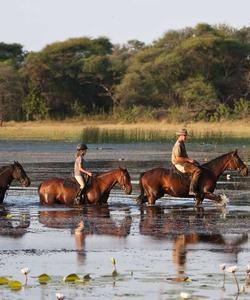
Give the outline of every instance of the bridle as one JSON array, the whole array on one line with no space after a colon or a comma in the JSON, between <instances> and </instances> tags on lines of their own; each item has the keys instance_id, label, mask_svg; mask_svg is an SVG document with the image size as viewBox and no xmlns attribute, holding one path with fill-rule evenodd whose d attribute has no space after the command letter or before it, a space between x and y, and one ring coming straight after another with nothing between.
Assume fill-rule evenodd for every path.
<instances>
[{"instance_id":1,"label":"bridle","mask_svg":"<svg viewBox=\"0 0 250 300\"><path fill-rule=\"evenodd\" d=\"M119 183L122 189L125 190L126 189L126 185L125 181L126 183L126 178L124 174L125 173L123 173L120 178L119 181Z\"/></svg>"},{"instance_id":2,"label":"bridle","mask_svg":"<svg viewBox=\"0 0 250 300\"><path fill-rule=\"evenodd\" d=\"M241 163L238 157L235 157L235 155L232 155L233 161L236 167L235 171L236 170L240 173L246 168L245 164L243 162Z\"/></svg>"}]
</instances>

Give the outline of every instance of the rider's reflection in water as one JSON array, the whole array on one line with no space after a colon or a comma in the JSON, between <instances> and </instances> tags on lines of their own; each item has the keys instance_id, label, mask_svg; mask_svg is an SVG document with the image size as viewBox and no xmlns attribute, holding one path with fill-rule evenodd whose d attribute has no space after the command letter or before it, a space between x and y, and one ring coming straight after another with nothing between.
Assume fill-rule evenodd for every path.
<instances>
[{"instance_id":1,"label":"rider's reflection in water","mask_svg":"<svg viewBox=\"0 0 250 300\"><path fill-rule=\"evenodd\" d=\"M183 281L187 279L187 275L185 273L185 268L188 250L188 246L192 244L204 243L208 243L222 246L224 252L233 254L235 257L236 262L237 260L237 255L240 250L240 246L248 240L248 235L245 233L237 235L237 238L227 241L225 236L220 233L216 224L220 219L220 212L216 211L210 211L205 214L205 212L200 211L196 213L186 210L182 211L168 210L164 213L164 208L158 207L149 207L141 210L140 233L144 235L150 235L162 239L168 239L173 240L172 259L176 269L177 277L175 280L179 281Z\"/></svg>"},{"instance_id":2,"label":"rider's reflection in water","mask_svg":"<svg viewBox=\"0 0 250 300\"><path fill-rule=\"evenodd\" d=\"M26 234L27 230L30 225L30 215L29 211L22 211L18 213L16 211L13 215L11 211L12 210L5 209L5 208L0 211L0 235L5 236L9 236L15 238L19 238Z\"/></svg>"},{"instance_id":3,"label":"rider's reflection in water","mask_svg":"<svg viewBox=\"0 0 250 300\"><path fill-rule=\"evenodd\" d=\"M77 259L79 264L84 264L86 256L85 247L85 240L88 235L109 235L119 237L126 237L130 232L131 225L132 221L130 214L129 208L126 208L121 221L119 217L119 222L110 214L110 208L107 206L88 206L81 210L53 211L40 211L39 216L39 221L46 226L51 228L69 228L74 235L75 239L75 245L77 252ZM119 211L119 216L122 214Z\"/></svg>"}]
</instances>

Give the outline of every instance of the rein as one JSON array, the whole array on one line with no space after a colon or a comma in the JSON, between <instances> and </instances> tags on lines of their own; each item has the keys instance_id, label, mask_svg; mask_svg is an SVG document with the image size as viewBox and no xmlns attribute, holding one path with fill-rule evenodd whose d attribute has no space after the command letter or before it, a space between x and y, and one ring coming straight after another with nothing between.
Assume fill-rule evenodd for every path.
<instances>
[{"instance_id":1,"label":"rein","mask_svg":"<svg viewBox=\"0 0 250 300\"><path fill-rule=\"evenodd\" d=\"M0 176L5 173L8 169L12 167L12 165L7 167L6 168L6 169L0 173Z\"/></svg>"}]
</instances>

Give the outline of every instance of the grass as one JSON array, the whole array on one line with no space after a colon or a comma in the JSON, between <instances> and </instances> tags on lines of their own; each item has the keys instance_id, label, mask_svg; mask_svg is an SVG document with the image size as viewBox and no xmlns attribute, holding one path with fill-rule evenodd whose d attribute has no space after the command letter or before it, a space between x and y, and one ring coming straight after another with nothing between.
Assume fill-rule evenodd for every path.
<instances>
[{"instance_id":1,"label":"grass","mask_svg":"<svg viewBox=\"0 0 250 300\"><path fill-rule=\"evenodd\" d=\"M165 122L135 123L136 124L106 123L99 121L84 121L69 120L65 121L53 121L31 122L6 122L0 129L0 140L51 140L78 141L83 140L87 142L128 142L151 141L165 141L173 137L180 128L186 127L191 134L192 139L232 139L250 140L250 121L244 121L225 122L215 123L207 123L203 122L184 124L169 124Z\"/></svg>"}]
</instances>

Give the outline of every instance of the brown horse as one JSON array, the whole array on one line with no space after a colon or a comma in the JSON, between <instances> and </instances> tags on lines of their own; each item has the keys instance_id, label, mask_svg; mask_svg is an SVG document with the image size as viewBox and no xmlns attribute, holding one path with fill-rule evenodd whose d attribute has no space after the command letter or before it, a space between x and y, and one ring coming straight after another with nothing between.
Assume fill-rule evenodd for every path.
<instances>
[{"instance_id":1,"label":"brown horse","mask_svg":"<svg viewBox=\"0 0 250 300\"><path fill-rule=\"evenodd\" d=\"M175 197L192 198L194 197L189 195L190 177L185 174L181 174L173 170L161 168L156 168L141 174L140 180L139 184L140 184L141 193L137 199L138 204L146 202L150 205L154 205L156 200L162 197L165 193ZM222 196L213 194L216 186L216 183L222 173L226 170L237 170L241 176L248 176L248 169L238 155L237 150L235 150L214 159L200 166L202 169L202 174L199 181L199 187L201 196L196 198L195 206L200 206L205 197L218 203L222 204L223 200Z\"/></svg>"},{"instance_id":2,"label":"brown horse","mask_svg":"<svg viewBox=\"0 0 250 300\"><path fill-rule=\"evenodd\" d=\"M21 185L26 187L30 185L30 180L20 163L16 161L13 162L15 163L0 168L0 203L2 203L4 199L5 194L13 180L15 179L20 182Z\"/></svg>"},{"instance_id":3,"label":"brown horse","mask_svg":"<svg viewBox=\"0 0 250 300\"><path fill-rule=\"evenodd\" d=\"M127 170L122 168L118 168L92 177L90 185L86 187L85 196L86 203L91 204L97 204L106 203L109 197L110 192L113 187L118 183L123 190L124 190L126 194L131 194L132 188L130 176ZM39 186L38 191L40 199L40 203L43 204L51 205L55 203L59 203L63 204L70 205L74 204L76 196L79 190L79 184L72 180L70 184L65 185L65 180L61 178L51 178L53 179L46 180Z\"/></svg>"}]
</instances>

